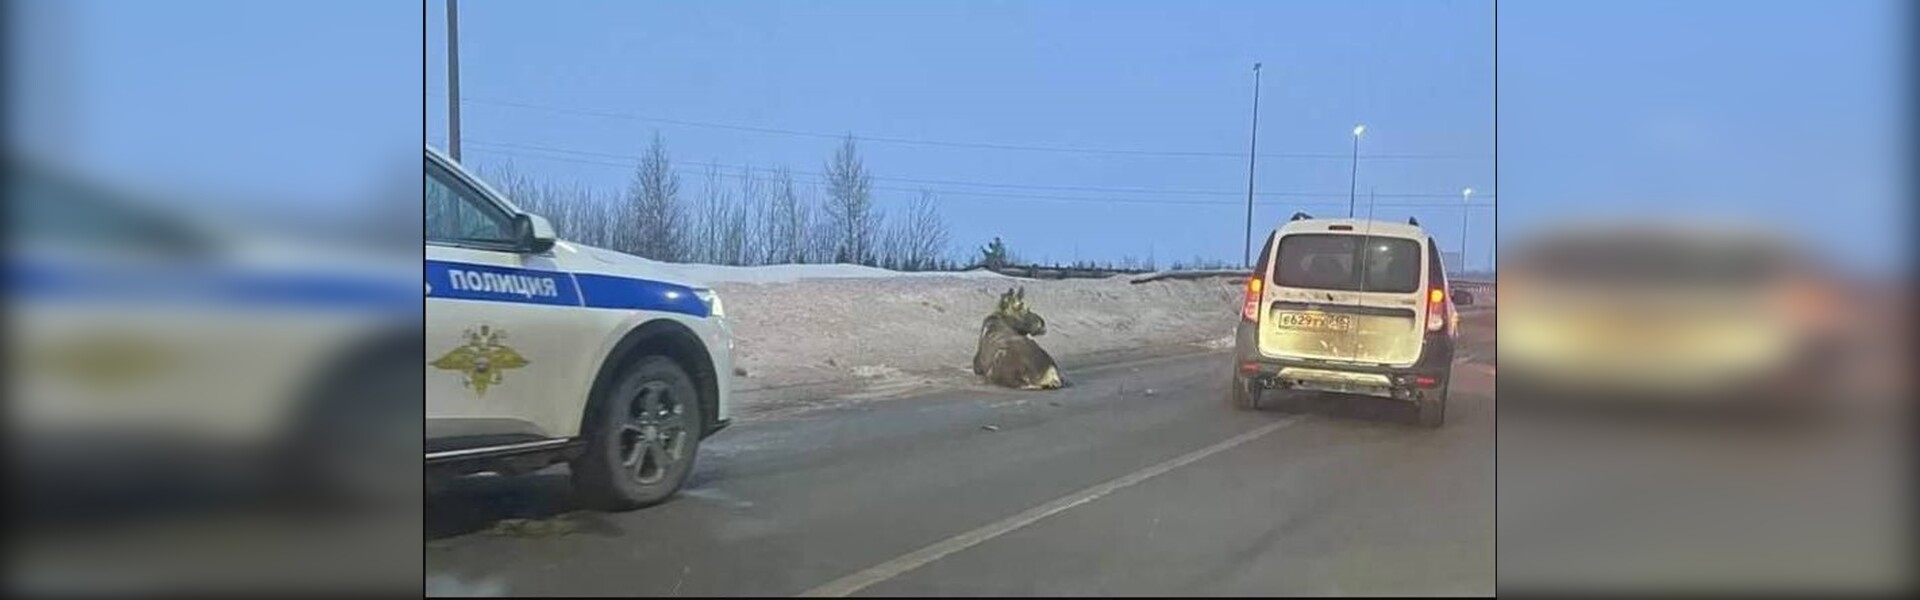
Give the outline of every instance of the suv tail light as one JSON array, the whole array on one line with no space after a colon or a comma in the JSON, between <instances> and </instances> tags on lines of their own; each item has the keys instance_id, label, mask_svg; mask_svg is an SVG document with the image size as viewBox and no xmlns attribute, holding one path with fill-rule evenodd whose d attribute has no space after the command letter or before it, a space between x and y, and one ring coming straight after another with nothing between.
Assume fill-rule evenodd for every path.
<instances>
[{"instance_id":1,"label":"suv tail light","mask_svg":"<svg viewBox=\"0 0 1920 600\"><path fill-rule=\"evenodd\" d=\"M1257 322L1263 287L1263 281L1257 272L1248 277L1245 286L1245 293L1241 315L1244 321L1251 322Z\"/></svg>"},{"instance_id":2,"label":"suv tail light","mask_svg":"<svg viewBox=\"0 0 1920 600\"><path fill-rule=\"evenodd\" d=\"M1446 291L1440 287L1433 287L1428 290L1426 301L1426 329L1430 332L1437 332L1444 331L1446 327Z\"/></svg>"}]
</instances>

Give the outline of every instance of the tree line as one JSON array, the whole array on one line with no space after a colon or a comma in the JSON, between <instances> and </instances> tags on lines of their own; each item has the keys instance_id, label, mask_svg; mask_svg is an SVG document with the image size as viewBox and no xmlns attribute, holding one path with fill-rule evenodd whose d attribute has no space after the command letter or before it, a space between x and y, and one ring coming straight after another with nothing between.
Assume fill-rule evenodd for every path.
<instances>
[{"instance_id":1,"label":"tree line","mask_svg":"<svg viewBox=\"0 0 1920 600\"><path fill-rule=\"evenodd\" d=\"M656 131L623 190L610 190L535 178L516 169L510 162L481 165L478 170L483 178L525 210L546 217L563 239L662 261L744 266L780 264L857 264L903 271L953 271L975 267L1135 272L1157 270L1154 256L1097 262L1077 260L1064 264L1041 257L1036 260L1014 254L999 237L969 251L953 251L949 228L931 191L921 191L892 214L876 206L872 177L852 136L842 139L825 162L822 183L796 182L788 168L727 173L710 166L700 175L698 189L687 189L661 135ZM1226 268L1226 261L1197 258L1172 262L1172 269Z\"/></svg>"},{"instance_id":2,"label":"tree line","mask_svg":"<svg viewBox=\"0 0 1920 600\"><path fill-rule=\"evenodd\" d=\"M876 205L871 177L853 137L842 139L825 165L825 180L818 186L798 184L785 167L766 174L748 170L736 176L708 167L698 191L685 190L662 136L655 132L624 190L604 190L540 180L520 172L509 163L481 167L482 176L525 210L547 217L562 238L656 260L744 266L773 264L850 263L904 271L955 270L977 263L957 258L950 250L950 231L931 192L922 191L891 215Z\"/></svg>"}]
</instances>

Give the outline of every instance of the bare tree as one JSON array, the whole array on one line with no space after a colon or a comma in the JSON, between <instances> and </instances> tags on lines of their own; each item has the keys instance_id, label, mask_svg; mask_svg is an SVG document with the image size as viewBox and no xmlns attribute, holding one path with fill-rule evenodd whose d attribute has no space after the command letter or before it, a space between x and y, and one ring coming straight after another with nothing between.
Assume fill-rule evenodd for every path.
<instances>
[{"instance_id":1,"label":"bare tree","mask_svg":"<svg viewBox=\"0 0 1920 600\"><path fill-rule=\"evenodd\" d=\"M656 132L625 191L596 189L572 182L552 182L528 176L508 162L481 167L482 176L523 210L545 216L566 240L657 259L737 265L850 262L906 270L951 268L958 258L952 253L947 226L938 213L936 197L924 191L889 220L874 204L869 176L849 136L833 156L824 189L796 184L790 171L782 167L765 176L744 168L737 190L721 180L732 175L710 167L699 195L691 202L683 202L678 174L674 172L662 138Z\"/></svg>"},{"instance_id":2,"label":"bare tree","mask_svg":"<svg viewBox=\"0 0 1920 600\"><path fill-rule=\"evenodd\" d=\"M891 268L913 271L928 270L936 268L936 262L948 253L949 233L946 224L939 214L935 197L931 192L923 190L916 199L910 201L903 213L899 214L888 229L889 257L897 266Z\"/></svg>"},{"instance_id":3,"label":"bare tree","mask_svg":"<svg viewBox=\"0 0 1920 600\"><path fill-rule=\"evenodd\" d=\"M743 265L762 264L763 248L766 242L764 238L755 234L759 231L758 223L766 213L766 185L762 178L757 176L752 168L743 168L739 191L739 201L729 208L729 215L722 233L723 252L729 261L724 264Z\"/></svg>"},{"instance_id":4,"label":"bare tree","mask_svg":"<svg viewBox=\"0 0 1920 600\"><path fill-rule=\"evenodd\" d=\"M875 232L877 228L871 193L871 177L858 153L854 138L850 134L844 140L826 166L827 203L826 211L835 236L834 261L841 262L871 264L875 259Z\"/></svg>"},{"instance_id":5,"label":"bare tree","mask_svg":"<svg viewBox=\"0 0 1920 600\"><path fill-rule=\"evenodd\" d=\"M599 192L576 183L563 184L536 179L521 172L510 162L480 166L480 176L522 210L545 217L553 224L557 235L570 241L596 246L609 246L609 240L615 229L612 224L613 207Z\"/></svg>"},{"instance_id":6,"label":"bare tree","mask_svg":"<svg viewBox=\"0 0 1920 600\"><path fill-rule=\"evenodd\" d=\"M776 171L768 194L770 198L761 221L760 236L764 240L765 264L796 263L804 262L807 236L806 225L806 207L802 205L794 187L790 171L783 168Z\"/></svg>"},{"instance_id":7,"label":"bare tree","mask_svg":"<svg viewBox=\"0 0 1920 600\"><path fill-rule=\"evenodd\" d=\"M684 259L686 247L683 229L685 217L679 196L679 178L671 169L671 162L662 138L656 131L650 145L637 168L628 192L628 203L633 209L631 225L615 240L615 249L658 260L677 261Z\"/></svg>"},{"instance_id":8,"label":"bare tree","mask_svg":"<svg viewBox=\"0 0 1920 600\"><path fill-rule=\"evenodd\" d=\"M685 259L692 262L713 264L720 262L721 248L721 238L731 193L723 184L717 167L709 166L706 170L698 206L693 212L687 240Z\"/></svg>"},{"instance_id":9,"label":"bare tree","mask_svg":"<svg viewBox=\"0 0 1920 600\"><path fill-rule=\"evenodd\" d=\"M818 188L809 186L803 198L802 205L805 209L806 253L808 263L826 264L835 262L839 239L839 230L828 214Z\"/></svg>"}]
</instances>

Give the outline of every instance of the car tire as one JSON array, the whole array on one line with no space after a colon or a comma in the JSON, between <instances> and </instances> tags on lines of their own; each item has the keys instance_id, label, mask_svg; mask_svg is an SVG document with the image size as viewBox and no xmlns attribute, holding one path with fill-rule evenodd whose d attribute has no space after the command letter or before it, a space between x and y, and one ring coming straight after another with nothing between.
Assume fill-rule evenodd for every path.
<instances>
[{"instance_id":1,"label":"car tire","mask_svg":"<svg viewBox=\"0 0 1920 600\"><path fill-rule=\"evenodd\" d=\"M1228 395L1229 405L1233 408L1240 411L1256 411L1260 409L1261 391L1254 388L1248 378L1235 375L1230 382Z\"/></svg>"},{"instance_id":2,"label":"car tire","mask_svg":"<svg viewBox=\"0 0 1920 600\"><path fill-rule=\"evenodd\" d=\"M611 511L631 510L657 504L671 497L685 483L696 459L704 421L697 387L691 377L673 360L660 356L649 356L634 362L620 373L602 396L594 398L583 433L587 443L584 452L572 461L572 483L582 504L589 508Z\"/></svg>"},{"instance_id":3,"label":"car tire","mask_svg":"<svg viewBox=\"0 0 1920 600\"><path fill-rule=\"evenodd\" d=\"M1449 393L1448 382L1444 382L1433 392L1424 392L1418 395L1415 402L1417 411L1417 422L1419 426L1429 429L1437 429L1444 426Z\"/></svg>"},{"instance_id":4,"label":"car tire","mask_svg":"<svg viewBox=\"0 0 1920 600\"><path fill-rule=\"evenodd\" d=\"M291 462L282 464L275 475L281 491L296 503L318 507L418 505L424 488L406 483L418 475L411 462L423 453L424 442L414 427L408 426L410 415L417 419L417 397L407 391L421 389L424 372L411 366L405 357L419 355L414 347L399 345L369 349L327 373L298 417L283 456Z\"/></svg>"}]
</instances>

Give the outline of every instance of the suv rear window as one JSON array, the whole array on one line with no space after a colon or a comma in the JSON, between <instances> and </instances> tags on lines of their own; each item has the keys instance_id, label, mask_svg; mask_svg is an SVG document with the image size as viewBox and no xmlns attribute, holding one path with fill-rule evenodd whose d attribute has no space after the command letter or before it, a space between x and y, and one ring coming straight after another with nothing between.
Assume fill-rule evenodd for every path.
<instances>
[{"instance_id":1,"label":"suv rear window","mask_svg":"<svg viewBox=\"0 0 1920 600\"><path fill-rule=\"evenodd\" d=\"M1295 234L1281 238L1271 276L1277 286L1328 290L1408 293L1417 290L1423 258L1420 244L1408 239L1342 234Z\"/></svg>"}]
</instances>

